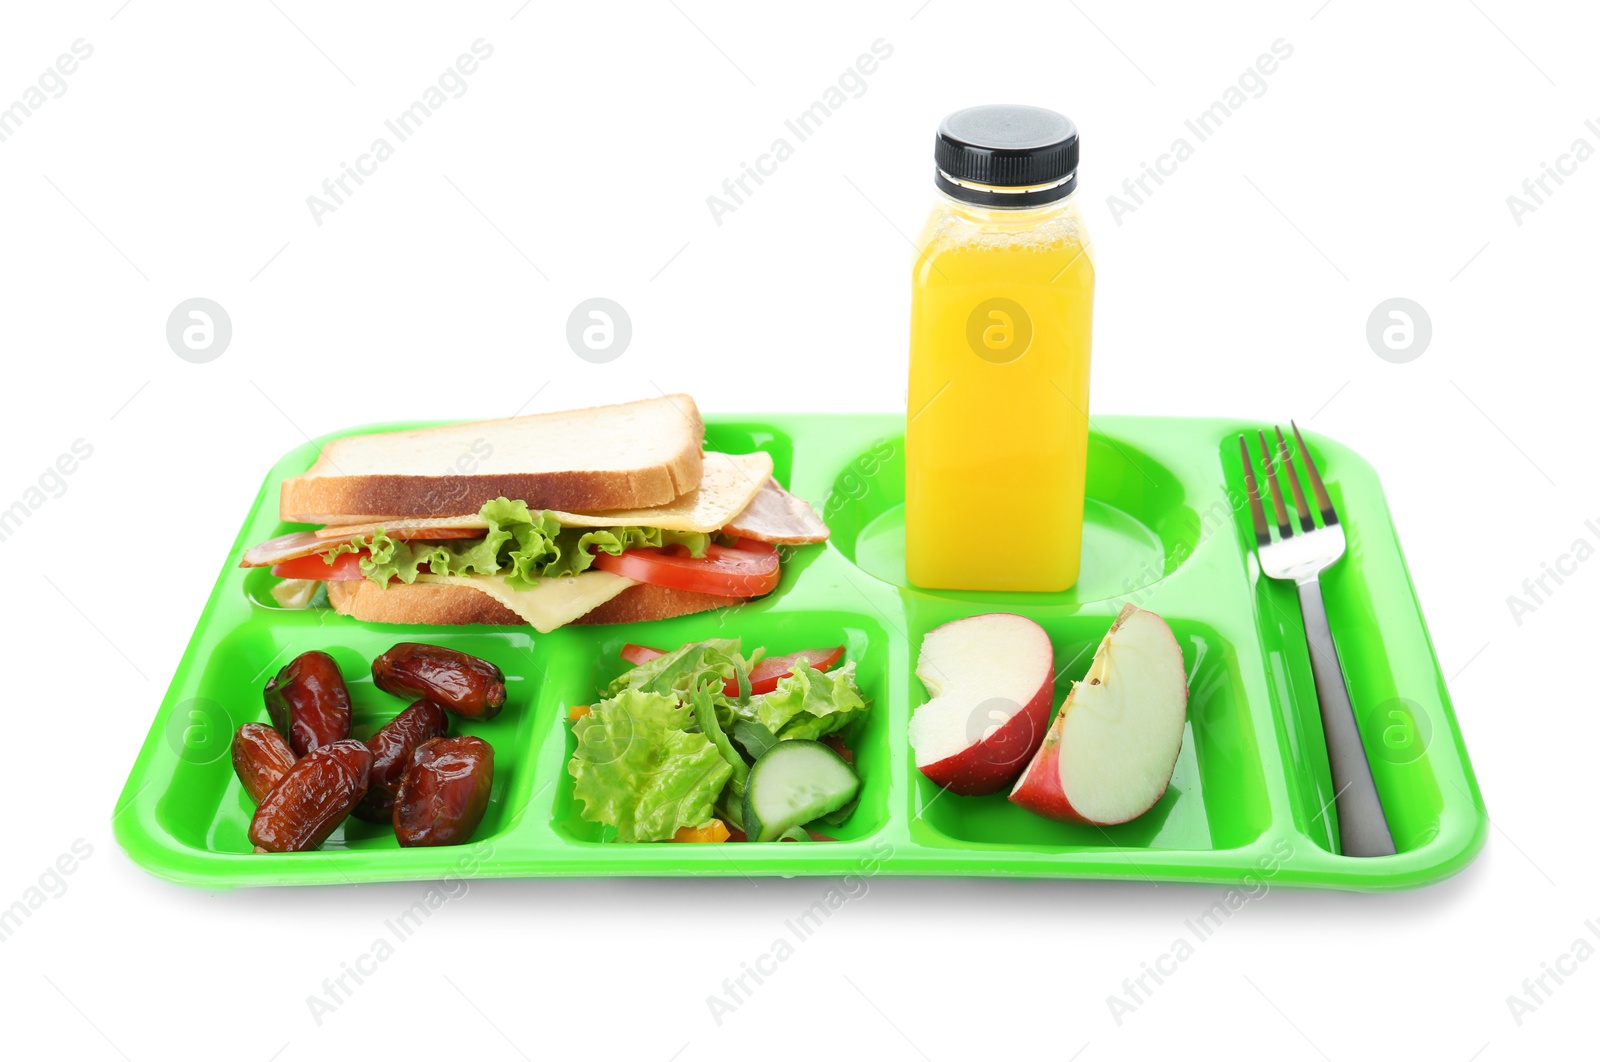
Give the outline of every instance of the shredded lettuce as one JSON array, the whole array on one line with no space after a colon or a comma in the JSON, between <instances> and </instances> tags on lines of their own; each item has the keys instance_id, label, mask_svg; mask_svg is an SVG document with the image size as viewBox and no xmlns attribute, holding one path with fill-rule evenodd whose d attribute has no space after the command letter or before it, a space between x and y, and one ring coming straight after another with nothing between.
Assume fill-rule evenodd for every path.
<instances>
[{"instance_id":1,"label":"shredded lettuce","mask_svg":"<svg viewBox=\"0 0 1600 1062\"><path fill-rule=\"evenodd\" d=\"M573 725L577 748L567 765L585 819L617 828L617 841L628 842L670 840L679 828L706 826L714 816L714 805L735 772L708 735L686 729L695 723L695 711L670 695L628 689L596 705Z\"/></svg>"},{"instance_id":2,"label":"shredded lettuce","mask_svg":"<svg viewBox=\"0 0 1600 1062\"><path fill-rule=\"evenodd\" d=\"M733 747L720 726L712 696L713 690L720 690L722 686L709 679L694 687L690 697L696 723L732 769L733 786L736 793L742 796L743 788L749 773L749 765Z\"/></svg>"},{"instance_id":3,"label":"shredded lettuce","mask_svg":"<svg viewBox=\"0 0 1600 1062\"><path fill-rule=\"evenodd\" d=\"M757 722L741 718L734 722L730 735L743 749L752 763L778 742L777 737L763 725Z\"/></svg>"},{"instance_id":4,"label":"shredded lettuce","mask_svg":"<svg viewBox=\"0 0 1600 1062\"><path fill-rule=\"evenodd\" d=\"M578 574L592 567L594 549L615 555L632 548L682 545L695 557L703 556L711 538L710 534L633 526L606 528L563 528L550 510L531 511L524 501L513 501L502 497L485 503L478 514L488 525L483 538L435 544L406 542L392 538L381 528L370 535L356 537L323 555L329 565L342 553L368 551L370 556L361 561L362 573L381 586L396 578L409 585L422 573L453 576L503 573L510 589L529 590L543 577Z\"/></svg>"}]
</instances>

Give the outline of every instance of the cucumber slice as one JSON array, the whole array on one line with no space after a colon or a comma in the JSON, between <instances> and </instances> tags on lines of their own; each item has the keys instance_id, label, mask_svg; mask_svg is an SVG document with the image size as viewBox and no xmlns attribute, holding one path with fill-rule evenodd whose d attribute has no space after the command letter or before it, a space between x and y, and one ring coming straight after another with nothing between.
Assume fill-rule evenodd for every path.
<instances>
[{"instance_id":1,"label":"cucumber slice","mask_svg":"<svg viewBox=\"0 0 1600 1062\"><path fill-rule=\"evenodd\" d=\"M853 813L859 800L859 793L857 798L836 810L820 817L816 821L820 823L832 826L840 825L847 821Z\"/></svg>"},{"instance_id":2,"label":"cucumber slice","mask_svg":"<svg viewBox=\"0 0 1600 1062\"><path fill-rule=\"evenodd\" d=\"M854 800L860 788L860 781L853 768L828 746L809 739L794 739L777 742L754 763L746 780L743 816L745 833L751 841L773 841L785 832L839 809Z\"/></svg>"}]
</instances>

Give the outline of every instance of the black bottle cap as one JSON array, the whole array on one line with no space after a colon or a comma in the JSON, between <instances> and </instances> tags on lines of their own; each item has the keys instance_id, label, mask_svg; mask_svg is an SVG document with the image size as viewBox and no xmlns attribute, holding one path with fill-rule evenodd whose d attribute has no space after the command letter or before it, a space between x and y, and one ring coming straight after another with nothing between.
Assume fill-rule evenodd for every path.
<instances>
[{"instance_id":1,"label":"black bottle cap","mask_svg":"<svg viewBox=\"0 0 1600 1062\"><path fill-rule=\"evenodd\" d=\"M1079 152L1078 132L1073 121L1051 110L1025 105L988 105L963 109L946 117L940 125L935 142L936 187L956 199L973 204L998 207L1032 207L1058 200L1074 192Z\"/></svg>"}]
</instances>

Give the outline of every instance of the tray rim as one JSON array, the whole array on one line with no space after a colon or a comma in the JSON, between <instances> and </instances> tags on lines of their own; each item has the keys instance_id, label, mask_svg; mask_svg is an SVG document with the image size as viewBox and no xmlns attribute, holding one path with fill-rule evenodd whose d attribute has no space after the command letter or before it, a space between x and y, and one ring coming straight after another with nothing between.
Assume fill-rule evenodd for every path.
<instances>
[{"instance_id":1,"label":"tray rim","mask_svg":"<svg viewBox=\"0 0 1600 1062\"><path fill-rule=\"evenodd\" d=\"M129 857L159 878L210 888L438 879L469 871L481 877L741 875L811 876L862 873L915 876L1042 877L1238 884L1256 872L1240 860L1269 856L1274 843L1302 833L1281 828L1281 793L1272 793L1271 821L1251 843L1236 847L1174 849L1068 846L1065 852L1036 852L977 841L937 847L917 842L920 813L907 822L892 802L913 795L895 787L906 753L902 743L889 743L890 809L885 825L865 838L809 848L802 860L786 846L738 846L740 852L686 852L695 846L601 846L560 837L550 820L554 794L539 804L543 789L510 816L513 825L498 836L454 849L404 851L405 860L362 860L360 866L336 866L340 850L271 857L196 849L157 829L148 791L159 779L147 777L181 689L189 682L219 602L239 575L232 563L251 539L279 479L333 439L357 433L462 421L399 422L350 427L318 437L286 453L267 471L210 593L113 811L114 835ZM1413 887L1449 877L1470 863L1487 839L1488 816L1377 473L1363 457L1318 434L1312 444L1337 447L1349 472L1368 478L1383 507L1381 520L1397 556L1441 693L1440 708L1472 820L1471 828L1381 860L1358 860L1335 855L1312 843L1272 868L1271 884L1373 891ZM796 427L849 423L853 428L830 448L846 455L874 438L901 433L904 415L892 413L732 413L704 416L709 429L762 425L796 437ZM1136 429L1143 423L1185 424L1217 440L1242 422L1224 418L1097 416L1093 431L1114 440L1124 434L1104 427ZM1263 774L1271 774L1282 737L1275 732L1259 735ZM837 559L868 578L880 597L894 598L901 592L841 556ZM561 741L542 740L531 769L539 769L538 757L567 756ZM510 843L539 826L547 836L529 850ZM1083 602L1068 611L1090 615L1108 612L1107 602ZM795 587L788 593L750 607L779 612ZM889 632L889 651L906 650L903 635ZM285 878L280 858L303 863ZM830 607L868 616L856 603ZM516 857L496 856L500 845L524 853ZM1258 727L1262 706L1244 706ZM996 852L1009 852L1007 864L994 860Z\"/></svg>"}]
</instances>

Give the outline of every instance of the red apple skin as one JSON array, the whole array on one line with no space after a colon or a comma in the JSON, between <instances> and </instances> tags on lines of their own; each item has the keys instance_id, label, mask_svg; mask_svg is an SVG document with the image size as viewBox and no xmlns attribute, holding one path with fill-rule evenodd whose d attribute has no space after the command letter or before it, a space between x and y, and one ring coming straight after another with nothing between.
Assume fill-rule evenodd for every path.
<instances>
[{"instance_id":1,"label":"red apple skin","mask_svg":"<svg viewBox=\"0 0 1600 1062\"><path fill-rule=\"evenodd\" d=\"M1098 826L1116 825L1139 817L1159 803L1170 785L1171 767L1168 771L1168 779L1148 805L1132 815L1115 821L1096 822L1078 813L1072 806L1060 784L1059 752L1062 726L1068 704L1063 704L1039 749L1007 799L1032 813L1057 821ZM1137 610L1130 604L1123 609L1108 634L1114 633L1127 617ZM1185 682L1183 696L1186 704L1189 690ZM1173 647L1182 655L1173 636ZM1173 768L1178 758L1175 754Z\"/></svg>"},{"instance_id":2,"label":"red apple skin","mask_svg":"<svg viewBox=\"0 0 1600 1062\"><path fill-rule=\"evenodd\" d=\"M1010 801L1035 814L1057 821L1087 823L1071 806L1059 784L1059 759L1060 725L1052 725L1042 744L1009 797Z\"/></svg>"},{"instance_id":3,"label":"red apple skin","mask_svg":"<svg viewBox=\"0 0 1600 1062\"><path fill-rule=\"evenodd\" d=\"M1164 795L1171 779L1147 806L1126 818L1111 822L1096 822L1078 813L1072 806L1060 785L1059 752L1059 730L1053 726L1025 773L1009 797L1010 801L1039 816L1056 821L1088 825L1109 826L1133 820L1154 807Z\"/></svg>"},{"instance_id":4,"label":"red apple skin","mask_svg":"<svg viewBox=\"0 0 1600 1062\"><path fill-rule=\"evenodd\" d=\"M1010 785L1029 763L1049 729L1050 708L1054 689L1053 672L1047 670L1046 680L1034 696L1000 728L983 740L956 754L919 769L929 780L957 795L972 796L992 794Z\"/></svg>"}]
</instances>

